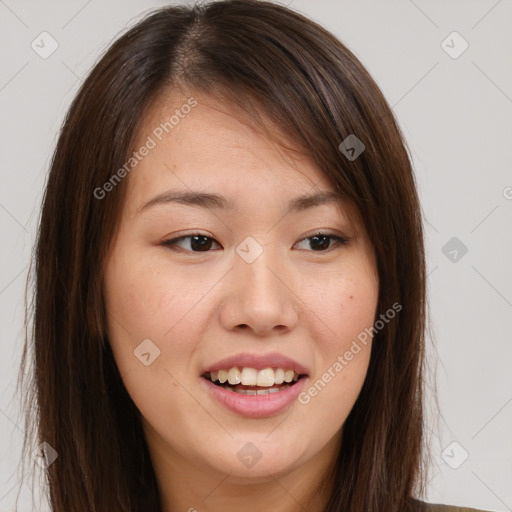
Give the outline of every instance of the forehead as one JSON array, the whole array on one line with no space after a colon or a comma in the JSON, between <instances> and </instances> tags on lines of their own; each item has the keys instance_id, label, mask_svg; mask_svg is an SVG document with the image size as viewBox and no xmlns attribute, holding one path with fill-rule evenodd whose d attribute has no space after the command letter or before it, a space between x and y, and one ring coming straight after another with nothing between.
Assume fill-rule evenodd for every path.
<instances>
[{"instance_id":1,"label":"forehead","mask_svg":"<svg viewBox=\"0 0 512 512\"><path fill-rule=\"evenodd\" d=\"M327 177L310 158L288 140L282 145L283 136L272 126L259 127L239 111L204 95L171 92L156 101L141 120L133 151L145 154L129 177L129 194L139 196L139 200L148 195L162 192L164 188L174 188L178 185L185 189L207 189L228 196L239 196L243 193L253 195L259 193L296 196L298 192L309 193L325 190L335 191ZM270 130L275 139L265 135L264 129Z\"/></svg>"}]
</instances>

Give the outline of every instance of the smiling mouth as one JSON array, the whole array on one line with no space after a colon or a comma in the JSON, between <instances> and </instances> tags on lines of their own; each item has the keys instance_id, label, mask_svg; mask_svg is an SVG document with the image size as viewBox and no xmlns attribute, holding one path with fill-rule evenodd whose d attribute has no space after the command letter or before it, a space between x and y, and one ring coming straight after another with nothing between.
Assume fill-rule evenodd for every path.
<instances>
[{"instance_id":1,"label":"smiling mouth","mask_svg":"<svg viewBox=\"0 0 512 512\"><path fill-rule=\"evenodd\" d=\"M216 386L221 387L235 393L246 395L266 395L279 392L292 386L307 375L298 373L292 370L286 370L282 368L266 368L261 370L257 370L253 368L244 367L240 370L237 366L229 369L207 372L201 376L217 385Z\"/></svg>"}]
</instances>

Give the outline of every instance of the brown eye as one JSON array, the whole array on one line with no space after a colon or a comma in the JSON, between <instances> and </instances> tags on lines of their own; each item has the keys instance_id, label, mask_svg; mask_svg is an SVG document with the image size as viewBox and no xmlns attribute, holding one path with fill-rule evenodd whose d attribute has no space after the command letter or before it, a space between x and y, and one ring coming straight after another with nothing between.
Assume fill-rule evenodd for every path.
<instances>
[{"instance_id":1,"label":"brown eye","mask_svg":"<svg viewBox=\"0 0 512 512\"><path fill-rule=\"evenodd\" d=\"M218 244L214 239L205 235L197 234L195 235L189 235L180 237L162 242L163 246L170 248L173 250L182 250L188 252L208 252L211 248L213 243ZM187 242L182 245L185 245L189 247L184 247L180 244L183 242Z\"/></svg>"},{"instance_id":2,"label":"brown eye","mask_svg":"<svg viewBox=\"0 0 512 512\"><path fill-rule=\"evenodd\" d=\"M347 244L349 240L347 238L338 236L333 234L325 233L319 233L313 236L305 238L298 243L309 241L309 247L315 252L325 252L329 249L333 247Z\"/></svg>"}]
</instances>

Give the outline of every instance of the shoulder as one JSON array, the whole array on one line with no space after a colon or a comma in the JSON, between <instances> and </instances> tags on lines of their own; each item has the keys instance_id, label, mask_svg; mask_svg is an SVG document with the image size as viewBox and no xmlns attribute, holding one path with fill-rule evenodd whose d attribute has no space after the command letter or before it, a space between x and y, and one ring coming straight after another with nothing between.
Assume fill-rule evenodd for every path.
<instances>
[{"instance_id":1,"label":"shoulder","mask_svg":"<svg viewBox=\"0 0 512 512\"><path fill-rule=\"evenodd\" d=\"M418 501L416 501L417 508L414 509L418 512L487 512L485 511L479 510L471 508L455 506L439 504L435 504Z\"/></svg>"}]
</instances>

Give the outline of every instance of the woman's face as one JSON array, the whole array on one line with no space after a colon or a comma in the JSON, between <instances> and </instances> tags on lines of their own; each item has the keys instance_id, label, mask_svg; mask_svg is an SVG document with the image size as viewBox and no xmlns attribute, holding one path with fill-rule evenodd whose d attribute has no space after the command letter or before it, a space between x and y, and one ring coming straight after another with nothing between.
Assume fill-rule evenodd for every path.
<instances>
[{"instance_id":1,"label":"woman's face","mask_svg":"<svg viewBox=\"0 0 512 512\"><path fill-rule=\"evenodd\" d=\"M240 481L281 476L308 467L324 468L336 456L342 427L363 385L370 357L371 339L361 344L361 333L373 325L378 297L378 281L373 251L364 231L351 222L346 205L311 196L335 191L319 168L309 158L287 155L213 100L199 95L187 103L188 97L172 95L146 115L136 146L137 153L128 177L127 193L119 228L106 263L104 284L110 342L125 386L140 412L155 468L184 471L188 468L213 475L229 474ZM230 370L231 389L222 388L207 380L206 371ZM285 387L291 370L305 376ZM249 390L264 394L245 394Z\"/></svg>"}]
</instances>

